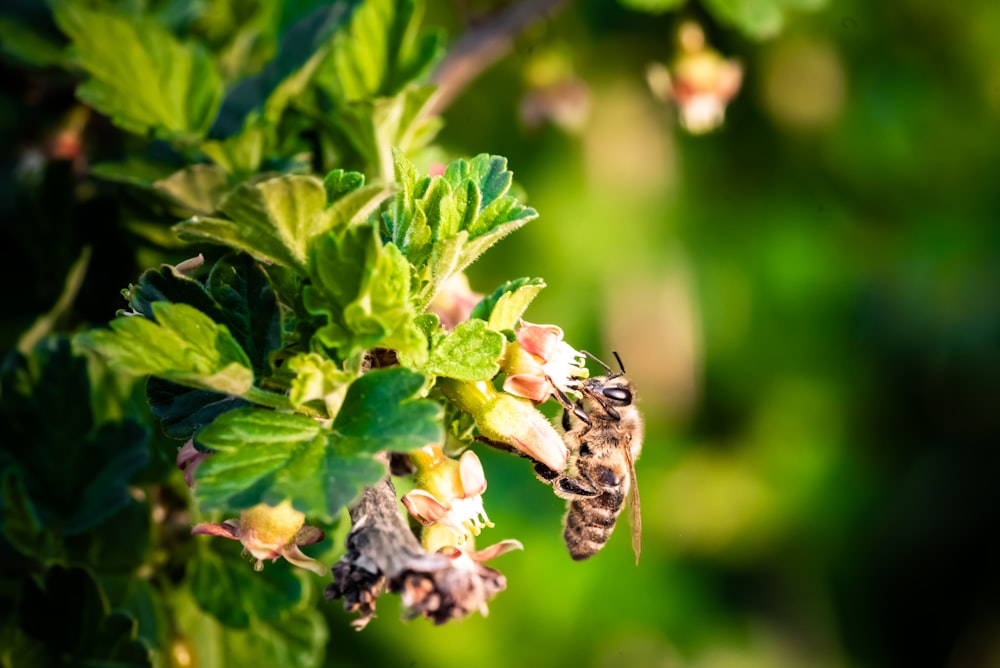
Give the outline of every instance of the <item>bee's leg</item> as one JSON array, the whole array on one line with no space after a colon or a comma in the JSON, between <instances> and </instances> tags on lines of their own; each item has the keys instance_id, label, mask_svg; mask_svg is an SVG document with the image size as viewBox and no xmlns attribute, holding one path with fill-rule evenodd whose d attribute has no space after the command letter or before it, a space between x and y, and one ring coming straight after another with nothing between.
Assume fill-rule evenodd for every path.
<instances>
[{"instance_id":1,"label":"bee's leg","mask_svg":"<svg viewBox=\"0 0 1000 668\"><path fill-rule=\"evenodd\" d=\"M535 461L534 470L537 477L543 482L551 484L561 475L560 473L551 469L543 463Z\"/></svg>"},{"instance_id":2,"label":"bee's leg","mask_svg":"<svg viewBox=\"0 0 1000 668\"><path fill-rule=\"evenodd\" d=\"M591 498L599 495L599 491L584 481L576 478L572 478L565 476L561 476L552 482L555 493L559 497L572 500L582 498Z\"/></svg>"},{"instance_id":3,"label":"bee's leg","mask_svg":"<svg viewBox=\"0 0 1000 668\"><path fill-rule=\"evenodd\" d=\"M584 423L589 425L591 422L589 417L584 410L580 402L573 403L565 393L557 387L550 377L546 376L553 390L553 395L565 410L562 423L564 428L568 431L570 429L568 416L565 412L571 412Z\"/></svg>"}]
</instances>

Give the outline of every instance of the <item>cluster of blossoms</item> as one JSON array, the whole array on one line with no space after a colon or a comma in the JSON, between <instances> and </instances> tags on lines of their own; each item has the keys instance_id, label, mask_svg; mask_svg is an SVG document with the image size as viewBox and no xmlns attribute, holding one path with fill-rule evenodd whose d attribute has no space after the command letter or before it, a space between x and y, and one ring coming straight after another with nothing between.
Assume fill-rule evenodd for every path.
<instances>
[{"instance_id":1,"label":"cluster of blossoms","mask_svg":"<svg viewBox=\"0 0 1000 668\"><path fill-rule=\"evenodd\" d=\"M473 543L482 530L493 526L482 504L488 481L477 453L467 449L457 459L448 455L441 443L430 443L406 455L413 474L413 488L402 496L402 504L421 529L419 544L409 528L388 515L399 515L394 491L391 495L392 514L377 507L390 494L383 489L377 494L364 496L352 512L353 528L347 542L348 554L333 568L335 583L327 589L328 598L345 598L347 608L363 613L356 625L362 628L374 614L374 600L384 587L401 593L409 615L424 615L440 623L476 610L486 614L486 601L506 586L502 575L482 563L522 545L509 538L477 551ZM560 327L521 322L498 362L505 379L500 390L490 381L469 382L440 377L436 384L444 396L473 418L480 438L533 459L558 472L566 469L569 453L562 437L536 406L556 394L572 393L577 381L587 376L583 355L565 343ZM263 561L280 558L324 576L330 569L301 552L300 546L318 542L324 535L321 529L305 524L305 516L286 501L276 506L258 505L243 511L238 519L196 525L191 532L239 540L261 569ZM431 307L448 329L467 319L481 296L472 292L463 276L451 282ZM194 470L210 453L200 452L190 440L179 451L177 461L189 486L194 488ZM386 551L386 539L363 535L366 530L393 534L397 544Z\"/></svg>"}]
</instances>

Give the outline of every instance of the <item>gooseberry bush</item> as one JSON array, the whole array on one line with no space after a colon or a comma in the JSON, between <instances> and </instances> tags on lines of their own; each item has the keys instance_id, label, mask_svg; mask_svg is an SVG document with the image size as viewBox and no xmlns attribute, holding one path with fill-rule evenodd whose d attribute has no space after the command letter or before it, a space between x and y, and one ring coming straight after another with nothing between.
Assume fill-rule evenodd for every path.
<instances>
[{"instance_id":1,"label":"gooseberry bush","mask_svg":"<svg viewBox=\"0 0 1000 668\"><path fill-rule=\"evenodd\" d=\"M487 561L521 546L513 535L487 540L486 473L475 451L486 443L563 471L569 452L538 404L571 392L588 370L557 326L526 323L522 316L546 283L538 277L515 277L480 294L470 287L463 271L493 245L538 216L524 201L503 156L483 154L448 160L433 140L440 126L438 90L429 80L445 53L442 33L422 27L419 0L261 3L220 2L200 16L184 3L53 0L50 4L58 40L4 22L5 50L28 62L69 73L78 80L76 106L49 152L116 195L127 231L171 261L154 263L124 288L117 316L67 336L53 327L89 270L85 248L67 277L64 298L24 336L0 368L0 488L4 597L0 631L3 665L316 665L322 661L328 628L317 607L339 599L363 628L383 593L401 596L404 615L441 623L482 611L507 582ZM89 122L116 136L120 155L92 163L81 139Z\"/></svg>"}]
</instances>

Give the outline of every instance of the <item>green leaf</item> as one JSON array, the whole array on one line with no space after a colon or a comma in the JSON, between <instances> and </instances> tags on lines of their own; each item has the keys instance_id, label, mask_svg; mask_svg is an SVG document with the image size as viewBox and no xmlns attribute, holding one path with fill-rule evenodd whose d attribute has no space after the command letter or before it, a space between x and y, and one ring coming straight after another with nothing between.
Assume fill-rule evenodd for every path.
<instances>
[{"instance_id":1,"label":"green leaf","mask_svg":"<svg viewBox=\"0 0 1000 668\"><path fill-rule=\"evenodd\" d=\"M393 96L409 83L423 75L440 55L444 36L438 31L420 31L423 3L416 0L367 0L355 10L346 29L338 32L334 37L334 44L327 59L320 65L316 75L316 83L327 91L335 100L354 101Z\"/></svg>"},{"instance_id":2,"label":"green leaf","mask_svg":"<svg viewBox=\"0 0 1000 668\"><path fill-rule=\"evenodd\" d=\"M443 176L415 179L413 167L400 150L394 152L395 169L401 189L391 210L384 217L391 237L413 266L419 284L414 299L418 310L423 310L431 302L443 283L453 274L461 271L501 238L537 216L536 211L519 203L509 192L513 176L506 168L506 159L481 153L470 161L456 160L447 167Z\"/></svg>"},{"instance_id":3,"label":"green leaf","mask_svg":"<svg viewBox=\"0 0 1000 668\"><path fill-rule=\"evenodd\" d=\"M294 611L273 622L252 621L246 629L237 629L223 625L213 616L204 612L193 600L187 588L175 590L171 598L171 607L176 623L188 639L199 668L226 668L230 666L317 666L321 664L328 637L328 626L319 610L308 607Z\"/></svg>"},{"instance_id":4,"label":"green leaf","mask_svg":"<svg viewBox=\"0 0 1000 668\"><path fill-rule=\"evenodd\" d=\"M245 131L247 119L259 114L270 124L277 125L286 107L309 83L315 69L327 55L331 36L345 24L353 9L350 2L336 2L319 7L300 19L286 31L274 57L257 73L239 80L226 93L211 131L211 137L222 138L231 137Z\"/></svg>"},{"instance_id":5,"label":"green leaf","mask_svg":"<svg viewBox=\"0 0 1000 668\"><path fill-rule=\"evenodd\" d=\"M178 172L179 164L167 163L143 157L133 155L121 161L111 161L98 163L90 167L89 174L109 181L131 185L147 190L153 189L156 182L169 178Z\"/></svg>"},{"instance_id":6,"label":"green leaf","mask_svg":"<svg viewBox=\"0 0 1000 668\"><path fill-rule=\"evenodd\" d=\"M28 24L29 17L25 16L19 21L4 15L0 20L0 50L18 60L41 67L66 67L66 55L62 44L52 35L45 34L45 30L40 26L33 26Z\"/></svg>"},{"instance_id":7,"label":"green leaf","mask_svg":"<svg viewBox=\"0 0 1000 668\"><path fill-rule=\"evenodd\" d=\"M201 256L184 263L182 267L166 264L144 271L135 284L130 284L127 293L129 309L149 319L154 319L152 304L156 302L184 303L194 307L214 320L221 319L221 310L202 283L188 274L201 269Z\"/></svg>"},{"instance_id":8,"label":"green leaf","mask_svg":"<svg viewBox=\"0 0 1000 668\"><path fill-rule=\"evenodd\" d=\"M281 264L286 267L303 271L307 261L307 249L315 237L331 229L337 221L333 217L341 212L327 208L327 194L322 182L313 176L286 175L253 184L243 184L227 196L218 207L230 219L196 217L178 224L174 228L182 238L193 240L206 240L242 250L265 262Z\"/></svg>"},{"instance_id":9,"label":"green leaf","mask_svg":"<svg viewBox=\"0 0 1000 668\"><path fill-rule=\"evenodd\" d=\"M340 139L355 151L363 164L374 170L383 181L392 181L393 163L392 152L394 148L404 151L413 151L427 144L434 137L441 126L441 120L425 112L430 105L435 88L428 86L411 85L394 96L362 101L340 103L324 114Z\"/></svg>"},{"instance_id":10,"label":"green leaf","mask_svg":"<svg viewBox=\"0 0 1000 668\"><path fill-rule=\"evenodd\" d=\"M223 169L215 165L196 164L175 172L166 178L155 181L153 185L154 189L165 194L176 205L193 214L209 215L217 211L219 205L229 188L228 176Z\"/></svg>"},{"instance_id":11,"label":"green leaf","mask_svg":"<svg viewBox=\"0 0 1000 668\"><path fill-rule=\"evenodd\" d=\"M673 10L683 5L686 0L618 0L622 5L630 9L657 14Z\"/></svg>"},{"instance_id":12,"label":"green leaf","mask_svg":"<svg viewBox=\"0 0 1000 668\"><path fill-rule=\"evenodd\" d=\"M499 370L498 361L502 355L506 339L501 333L488 328L483 320L473 319L461 323L432 349L429 360L424 368L425 373L467 381L486 380L496 375Z\"/></svg>"},{"instance_id":13,"label":"green leaf","mask_svg":"<svg viewBox=\"0 0 1000 668\"><path fill-rule=\"evenodd\" d=\"M231 253L219 259L212 267L205 286L187 274L195 268L182 270L170 265L148 270L141 275L137 283L129 287L129 307L148 318L153 319L152 303L157 302L183 303L193 306L219 324L225 325L250 359L255 374L262 377L270 374L269 354L280 346L280 317L276 297L267 276L250 255Z\"/></svg>"},{"instance_id":14,"label":"green leaf","mask_svg":"<svg viewBox=\"0 0 1000 668\"><path fill-rule=\"evenodd\" d=\"M79 335L78 340L81 344L96 350L109 359L111 363L135 375L153 375L189 386L238 395L246 393L252 387L253 377L250 360L225 326L217 324L208 316L190 305L155 302L151 306L156 322L140 316L121 316L111 321L111 331L95 330Z\"/></svg>"},{"instance_id":15,"label":"green leaf","mask_svg":"<svg viewBox=\"0 0 1000 668\"><path fill-rule=\"evenodd\" d=\"M789 10L798 9L816 9L824 5L827 0L705 0L706 7L720 22L727 23L741 30L751 38L761 40L773 37L780 32L784 25Z\"/></svg>"},{"instance_id":16,"label":"green leaf","mask_svg":"<svg viewBox=\"0 0 1000 668\"><path fill-rule=\"evenodd\" d=\"M73 43L76 61L91 77L76 90L79 98L111 118L120 127L135 133L153 132L170 138L189 139L204 136L213 121L222 96L222 82L212 57L199 45L180 41L151 17L118 13L113 10L90 10L85 3L72 0L60 0L52 4L56 21Z\"/></svg>"},{"instance_id":17,"label":"green leaf","mask_svg":"<svg viewBox=\"0 0 1000 668\"><path fill-rule=\"evenodd\" d=\"M330 359L315 353L295 355L286 362L287 369L296 374L289 389L289 398L294 407L301 407L310 402L317 401L322 403L328 415L336 415L342 404L351 381L355 378L355 374L342 370Z\"/></svg>"},{"instance_id":18,"label":"green leaf","mask_svg":"<svg viewBox=\"0 0 1000 668\"><path fill-rule=\"evenodd\" d=\"M41 588L32 578L25 581L18 611L22 629L27 635L41 642L50 656L46 665L112 665L124 668L151 666L149 649L136 638L136 624L133 618L120 611L110 612L98 586L84 569L53 566L47 572Z\"/></svg>"},{"instance_id":19,"label":"green leaf","mask_svg":"<svg viewBox=\"0 0 1000 668\"><path fill-rule=\"evenodd\" d=\"M309 313L326 317L328 323L315 334L324 345L337 350L346 358L359 351L378 346L395 349L422 363L426 356L426 340L413 322L415 315L410 304L410 266L393 244L382 245L374 226L355 226L339 234L329 234L317 240L310 260L310 274L314 282L303 289L303 302Z\"/></svg>"},{"instance_id":20,"label":"green leaf","mask_svg":"<svg viewBox=\"0 0 1000 668\"><path fill-rule=\"evenodd\" d=\"M200 465L196 473L198 499L204 509L240 510L261 503L276 505L287 498L301 511L313 514L325 513L327 509L322 470L326 453L328 433L319 422L305 416L253 408L244 408L222 414L195 437L199 445L213 450L214 454Z\"/></svg>"},{"instance_id":21,"label":"green leaf","mask_svg":"<svg viewBox=\"0 0 1000 668\"><path fill-rule=\"evenodd\" d=\"M0 499L5 517L11 513L26 540L31 539L35 523L64 535L79 534L103 522L130 501L128 486L134 476L145 468L149 460L146 431L133 421L103 423L95 427L90 412L90 385L84 358L73 356L67 339L46 339L38 344L29 358L13 352L5 359L0 375L0 442L0 478L3 482L3 495Z\"/></svg>"},{"instance_id":22,"label":"green leaf","mask_svg":"<svg viewBox=\"0 0 1000 668\"><path fill-rule=\"evenodd\" d=\"M206 288L220 309L220 316L216 321L225 325L252 362L252 367L256 376L263 377L269 375L271 367L269 354L281 346L281 321L276 296L267 276L249 255L231 253L221 258L213 267L206 282Z\"/></svg>"},{"instance_id":23,"label":"green leaf","mask_svg":"<svg viewBox=\"0 0 1000 668\"><path fill-rule=\"evenodd\" d=\"M261 503L275 505L288 498L300 512L331 522L344 506L356 498L364 486L374 484L385 474L385 467L371 456L381 450L411 450L442 439L441 407L433 401L413 398L423 385L424 376L400 367L369 372L351 383L331 431L312 419L299 415L249 408L224 413L197 435L199 444L215 452L196 469L197 497L203 508L235 511Z\"/></svg>"},{"instance_id":24,"label":"green leaf","mask_svg":"<svg viewBox=\"0 0 1000 668\"><path fill-rule=\"evenodd\" d=\"M327 174L323 181L324 188L326 189L328 201L333 202L364 186L365 179L364 175L358 172L336 169Z\"/></svg>"},{"instance_id":25,"label":"green leaf","mask_svg":"<svg viewBox=\"0 0 1000 668\"><path fill-rule=\"evenodd\" d=\"M470 317L487 320L490 328L498 331L515 328L524 312L536 296L545 286L543 279L525 277L506 282L500 286L476 305L473 310Z\"/></svg>"},{"instance_id":26,"label":"green leaf","mask_svg":"<svg viewBox=\"0 0 1000 668\"><path fill-rule=\"evenodd\" d=\"M151 509L148 503L129 498L127 503L119 510L100 524L85 533L67 537L65 543L67 558L72 563L86 564L104 583L113 580L126 581L151 558Z\"/></svg>"},{"instance_id":27,"label":"green leaf","mask_svg":"<svg viewBox=\"0 0 1000 668\"><path fill-rule=\"evenodd\" d=\"M155 377L149 377L146 389L151 412L160 422L160 426L168 437L180 440L188 440L202 427L210 423L222 413L248 406L249 402L241 398L212 391L187 387Z\"/></svg>"},{"instance_id":28,"label":"green leaf","mask_svg":"<svg viewBox=\"0 0 1000 668\"><path fill-rule=\"evenodd\" d=\"M252 569L241 555L242 544L215 537L200 540L202 548L189 564L188 585L198 606L226 626L244 629L259 620L266 622L279 620L299 604L303 597L305 587L301 576L287 563L269 564L259 572Z\"/></svg>"},{"instance_id":29,"label":"green leaf","mask_svg":"<svg viewBox=\"0 0 1000 668\"><path fill-rule=\"evenodd\" d=\"M351 384L342 407L333 424L333 431L343 439L343 447L347 450L373 454L381 450L405 451L422 447L428 443L440 442L443 435L441 425L442 410L439 404L430 400L413 398L426 382L423 375L402 367L373 370L361 376Z\"/></svg>"}]
</instances>

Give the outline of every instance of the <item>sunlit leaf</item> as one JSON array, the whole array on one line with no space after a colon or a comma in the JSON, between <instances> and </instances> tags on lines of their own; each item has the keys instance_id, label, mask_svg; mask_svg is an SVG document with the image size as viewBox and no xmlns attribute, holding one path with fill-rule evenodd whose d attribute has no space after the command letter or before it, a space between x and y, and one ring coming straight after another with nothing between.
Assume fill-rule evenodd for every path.
<instances>
[{"instance_id":1,"label":"sunlit leaf","mask_svg":"<svg viewBox=\"0 0 1000 668\"><path fill-rule=\"evenodd\" d=\"M497 331L488 328L484 320L472 319L457 325L451 332L432 348L430 357L424 369L427 373L467 381L485 380L493 377L499 370L498 362L503 352L505 341L504 336Z\"/></svg>"},{"instance_id":2,"label":"sunlit leaf","mask_svg":"<svg viewBox=\"0 0 1000 668\"><path fill-rule=\"evenodd\" d=\"M73 0L59 0L53 4L56 21L73 43L75 60L91 77L76 90L80 99L112 118L114 122L129 131L140 133L152 131L169 137L190 138L204 135L214 118L222 96L222 82L215 64L208 53L199 44L180 41L151 17L121 14L107 9L91 10L86 3Z\"/></svg>"},{"instance_id":3,"label":"sunlit leaf","mask_svg":"<svg viewBox=\"0 0 1000 668\"><path fill-rule=\"evenodd\" d=\"M153 375L189 386L241 395L251 388L253 377L250 360L225 326L215 323L205 314L190 305L155 302L151 306L156 322L141 316L120 316L111 321L111 330L94 330L81 334L78 339L80 343L101 353L114 365L135 375Z\"/></svg>"},{"instance_id":4,"label":"sunlit leaf","mask_svg":"<svg viewBox=\"0 0 1000 668\"><path fill-rule=\"evenodd\" d=\"M363 203L346 204L341 208L327 206L327 192L320 180L312 176L288 175L238 187L221 202L219 208L229 219L197 217L174 226L181 238L206 240L240 249L265 262L274 262L293 269L304 270L308 249L313 239L343 221L343 216L352 216L379 197L381 191L377 189L365 190Z\"/></svg>"},{"instance_id":5,"label":"sunlit leaf","mask_svg":"<svg viewBox=\"0 0 1000 668\"><path fill-rule=\"evenodd\" d=\"M476 305L472 312L471 317L475 318L486 319L490 327L495 330L514 329L518 323L523 313L537 295L545 286L543 279L525 277L506 282L500 286Z\"/></svg>"},{"instance_id":6,"label":"sunlit leaf","mask_svg":"<svg viewBox=\"0 0 1000 668\"><path fill-rule=\"evenodd\" d=\"M346 230L341 234L329 234L317 240L312 253L309 270L314 282L303 290L304 305L312 314L324 316L329 322L316 333L326 346L340 350L342 356L347 357L357 351L379 346L398 350L422 362L426 355L426 341L412 321L415 315L410 304L410 267L395 245L381 243L373 226L357 226Z\"/></svg>"}]
</instances>

